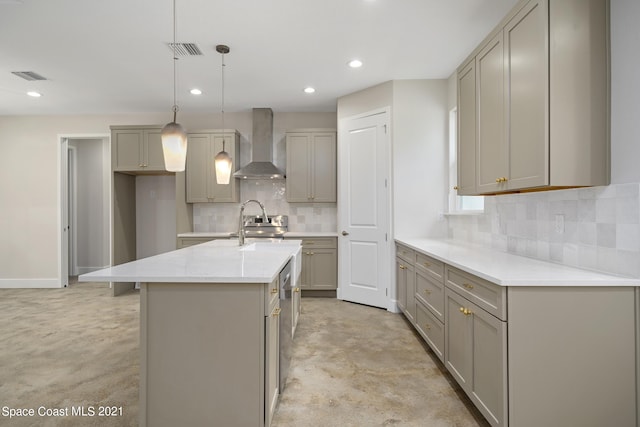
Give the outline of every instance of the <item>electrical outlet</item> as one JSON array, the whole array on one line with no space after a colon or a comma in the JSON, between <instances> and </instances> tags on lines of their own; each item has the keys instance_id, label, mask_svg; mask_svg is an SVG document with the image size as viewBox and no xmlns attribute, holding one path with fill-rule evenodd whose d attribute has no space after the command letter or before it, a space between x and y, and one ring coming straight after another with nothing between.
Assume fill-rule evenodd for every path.
<instances>
[{"instance_id":1,"label":"electrical outlet","mask_svg":"<svg viewBox=\"0 0 640 427\"><path fill-rule=\"evenodd\" d=\"M555 232L558 234L563 234L565 229L564 222L564 215L562 214L556 214L555 217Z\"/></svg>"}]
</instances>

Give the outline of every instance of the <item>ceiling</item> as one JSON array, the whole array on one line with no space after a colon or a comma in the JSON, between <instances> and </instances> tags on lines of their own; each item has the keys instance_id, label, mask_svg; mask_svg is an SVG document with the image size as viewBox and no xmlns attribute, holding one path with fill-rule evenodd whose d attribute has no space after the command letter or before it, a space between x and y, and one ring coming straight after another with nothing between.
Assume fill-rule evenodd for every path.
<instances>
[{"instance_id":1,"label":"ceiling","mask_svg":"<svg viewBox=\"0 0 640 427\"><path fill-rule=\"evenodd\" d=\"M225 57L225 112L247 111L254 107L270 107L277 112L335 112L338 97L390 80L447 78L518 0L177 0L177 42L197 44L204 55L179 57L178 66L178 103L182 112L209 112L221 110L221 56L215 49L216 44L227 44L231 50ZM142 113L170 111L173 104L172 52L167 44L173 40L172 0L144 0L0 0L0 115ZM47 81L25 81L11 71L32 71L46 77ZM365 65L358 69L350 69L346 63L353 58L361 59ZM27 97L26 92L34 90L44 94L39 98ZM189 90L195 86L204 92L199 96L190 95ZM302 91L312 85L317 91L309 96Z\"/></svg>"}]
</instances>

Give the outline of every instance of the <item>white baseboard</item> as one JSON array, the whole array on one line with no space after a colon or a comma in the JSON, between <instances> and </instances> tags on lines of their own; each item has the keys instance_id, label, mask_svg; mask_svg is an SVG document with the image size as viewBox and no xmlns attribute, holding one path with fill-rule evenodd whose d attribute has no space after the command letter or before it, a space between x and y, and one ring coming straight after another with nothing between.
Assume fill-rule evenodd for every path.
<instances>
[{"instance_id":1,"label":"white baseboard","mask_svg":"<svg viewBox=\"0 0 640 427\"><path fill-rule=\"evenodd\" d=\"M59 279L0 279L0 288L5 289L34 288L61 288L63 287Z\"/></svg>"}]
</instances>

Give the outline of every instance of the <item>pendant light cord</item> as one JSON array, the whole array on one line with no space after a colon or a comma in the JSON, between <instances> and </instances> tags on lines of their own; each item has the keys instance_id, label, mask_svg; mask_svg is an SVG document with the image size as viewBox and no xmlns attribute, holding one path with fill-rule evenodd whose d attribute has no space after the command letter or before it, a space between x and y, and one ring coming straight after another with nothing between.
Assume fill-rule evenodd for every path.
<instances>
[{"instance_id":1,"label":"pendant light cord","mask_svg":"<svg viewBox=\"0 0 640 427\"><path fill-rule=\"evenodd\" d=\"M178 109L177 96L177 60L176 47L177 22L176 15L176 0L173 0L173 55L173 99L174 103L173 107L174 117L173 121L176 122L176 117Z\"/></svg>"},{"instance_id":2,"label":"pendant light cord","mask_svg":"<svg viewBox=\"0 0 640 427\"><path fill-rule=\"evenodd\" d=\"M225 64L224 59L225 53L223 52L221 56L222 58L222 68L221 77L222 75L221 82L222 82L221 95L222 100L221 105L222 126L223 136L223 151L225 151L225 140L224 136L225 128L225 116L224 118L225 110L225 72Z\"/></svg>"}]
</instances>

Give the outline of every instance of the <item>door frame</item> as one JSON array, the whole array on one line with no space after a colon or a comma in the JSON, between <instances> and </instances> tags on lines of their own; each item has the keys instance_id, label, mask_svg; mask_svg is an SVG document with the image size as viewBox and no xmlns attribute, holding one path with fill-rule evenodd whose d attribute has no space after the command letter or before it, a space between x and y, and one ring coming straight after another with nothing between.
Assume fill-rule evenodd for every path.
<instances>
[{"instance_id":1,"label":"door frame","mask_svg":"<svg viewBox=\"0 0 640 427\"><path fill-rule=\"evenodd\" d=\"M388 281L388 288L386 306L387 311L394 312L399 312L396 302L396 284L392 272L394 271L393 242L393 146L392 130L392 110L391 106L383 106L369 111L338 119L338 133L337 196L338 262L338 279L337 298L343 301L342 290L345 285L343 282L343 271L346 261L343 257L345 256L345 251L341 249L342 245L340 232L345 228L342 220L343 210L342 203L343 193L345 190L341 183L343 179L342 174L342 160L340 142L345 131L345 124L350 121L387 113L387 139L386 152L388 177L387 186L388 195L386 208L387 222L387 238L384 252L387 258L385 273L387 277L378 279Z\"/></svg>"},{"instance_id":2,"label":"door frame","mask_svg":"<svg viewBox=\"0 0 640 427\"><path fill-rule=\"evenodd\" d=\"M109 245L109 264L112 264L112 256L111 225L112 221L111 182L111 133L88 133L84 134L57 134L58 158L58 205L57 209L58 215L58 280L61 288L68 286L69 264L68 241L65 245L65 238L69 239L65 229L67 225L68 207L69 194L67 194L69 178L68 173L68 158L69 140L80 139L97 139L102 141L103 172L103 199L106 212L105 218L106 222L103 226L103 234Z\"/></svg>"}]
</instances>

